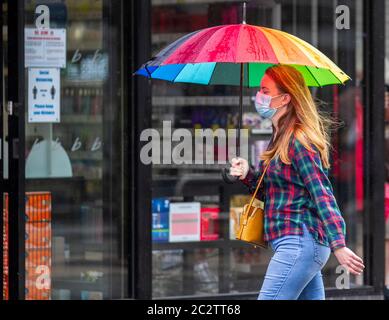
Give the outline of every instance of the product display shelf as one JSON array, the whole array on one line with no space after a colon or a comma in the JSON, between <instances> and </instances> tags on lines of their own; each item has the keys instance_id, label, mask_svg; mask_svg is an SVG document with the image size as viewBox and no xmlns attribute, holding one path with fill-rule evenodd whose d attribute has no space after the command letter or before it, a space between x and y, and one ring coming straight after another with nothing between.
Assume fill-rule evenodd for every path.
<instances>
[{"instance_id":1,"label":"product display shelf","mask_svg":"<svg viewBox=\"0 0 389 320\"><path fill-rule=\"evenodd\" d=\"M78 152L70 153L70 158L74 159L75 160L102 160L102 152L100 151L76 151Z\"/></svg>"},{"instance_id":2,"label":"product display shelf","mask_svg":"<svg viewBox=\"0 0 389 320\"><path fill-rule=\"evenodd\" d=\"M226 106L236 107L236 111L238 111L239 101L239 96L152 96L152 106L178 106L182 107L189 106L215 106L228 107ZM243 106L248 107L253 107L252 97L244 96L243 99Z\"/></svg>"},{"instance_id":3,"label":"product display shelf","mask_svg":"<svg viewBox=\"0 0 389 320\"><path fill-rule=\"evenodd\" d=\"M81 88L85 87L90 88L102 88L103 84L104 84L103 80L74 80L66 79L61 84L63 88L68 88L66 87L73 88Z\"/></svg>"},{"instance_id":4,"label":"product display shelf","mask_svg":"<svg viewBox=\"0 0 389 320\"><path fill-rule=\"evenodd\" d=\"M82 42L82 44L74 46L68 47L69 51L76 52L78 50L87 51L91 51L95 49L95 42L93 41L84 41L86 42ZM101 45L98 46L101 47Z\"/></svg>"},{"instance_id":5,"label":"product display shelf","mask_svg":"<svg viewBox=\"0 0 389 320\"><path fill-rule=\"evenodd\" d=\"M100 115L61 115L61 124L80 124L78 123L85 124L92 124L101 125L102 123L102 116Z\"/></svg>"},{"instance_id":6,"label":"product display shelf","mask_svg":"<svg viewBox=\"0 0 389 320\"><path fill-rule=\"evenodd\" d=\"M153 250L175 250L180 249L207 248L218 248L227 250L230 248L252 248L252 245L245 242L239 240L223 239L216 240L208 240L185 242L153 242Z\"/></svg>"},{"instance_id":7,"label":"product display shelf","mask_svg":"<svg viewBox=\"0 0 389 320\"><path fill-rule=\"evenodd\" d=\"M198 201L195 197L213 195L218 197L220 210L219 219L219 239L215 240L188 241L174 242L159 242L153 241L152 246L153 252L164 250L183 250L184 268L183 274L185 275L193 273L195 264L192 260L194 251L200 249L218 249L218 259L219 263L218 272L218 286L219 293L225 293L229 292L230 282L231 263L230 259L231 251L236 248L245 249L253 249L253 245L237 240L230 239L229 221L230 201L231 196L238 194L247 194L247 188L241 183L230 185L225 184L222 179L221 174L213 174L212 177L203 176L201 180L191 179L187 179L181 187L170 189L163 180L159 181L154 180L153 189L153 197L163 197L175 195L180 197L184 202ZM184 285L187 294L193 293L193 289L194 283L192 278L183 276L186 282ZM261 250L259 248L254 250Z\"/></svg>"}]
</instances>

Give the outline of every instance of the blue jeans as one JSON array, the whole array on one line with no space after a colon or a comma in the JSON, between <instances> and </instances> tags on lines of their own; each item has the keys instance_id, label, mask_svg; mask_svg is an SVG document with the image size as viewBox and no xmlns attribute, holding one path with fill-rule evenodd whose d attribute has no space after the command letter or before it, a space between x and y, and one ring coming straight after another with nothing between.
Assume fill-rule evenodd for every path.
<instances>
[{"instance_id":1,"label":"blue jeans","mask_svg":"<svg viewBox=\"0 0 389 320\"><path fill-rule=\"evenodd\" d=\"M267 269L263 284L257 299L262 300L325 300L325 294L321 270L328 260L332 250L327 246L320 244L312 237L305 224L303 224L304 231L303 235L286 235L270 241L269 244L274 253Z\"/></svg>"}]
</instances>

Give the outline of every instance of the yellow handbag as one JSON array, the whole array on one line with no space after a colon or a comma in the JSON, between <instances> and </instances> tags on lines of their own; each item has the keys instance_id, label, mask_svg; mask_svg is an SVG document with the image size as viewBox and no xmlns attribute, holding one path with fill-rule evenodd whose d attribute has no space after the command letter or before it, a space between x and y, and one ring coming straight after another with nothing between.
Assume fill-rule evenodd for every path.
<instances>
[{"instance_id":1,"label":"yellow handbag","mask_svg":"<svg viewBox=\"0 0 389 320\"><path fill-rule=\"evenodd\" d=\"M260 206L253 205L253 203L260 186L266 171L270 163L270 161L264 170L251 199L250 203L245 205L239 219L239 227L236 233L236 239L247 242L254 245L254 247L259 246L266 249L268 248L268 243L264 239L264 201L258 201Z\"/></svg>"}]
</instances>

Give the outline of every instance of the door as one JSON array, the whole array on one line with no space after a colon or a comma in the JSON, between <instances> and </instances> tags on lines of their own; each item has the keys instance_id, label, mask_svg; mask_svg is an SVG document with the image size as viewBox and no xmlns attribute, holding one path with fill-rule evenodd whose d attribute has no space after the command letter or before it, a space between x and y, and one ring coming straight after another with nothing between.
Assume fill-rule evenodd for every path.
<instances>
[{"instance_id":1,"label":"door","mask_svg":"<svg viewBox=\"0 0 389 320\"><path fill-rule=\"evenodd\" d=\"M23 229L25 221L24 190L24 118L24 95L23 58L24 54L23 41L23 2L19 1L2 1L1 5L2 11L2 43L1 56L3 63L1 70L1 99L2 103L1 114L1 166L0 183L3 200L1 203L3 211L2 227L3 233L3 239L2 254L4 258L2 262L3 290L3 299L24 299L25 266L24 262L25 248Z\"/></svg>"},{"instance_id":2,"label":"door","mask_svg":"<svg viewBox=\"0 0 389 320\"><path fill-rule=\"evenodd\" d=\"M130 291L128 283L128 240L127 181L125 174L128 164L125 145L127 109L123 89L127 82L123 74L123 52L122 29L123 1L89 0L41 1L29 0L3 1L3 27L6 37L3 41L2 96L3 106L1 116L3 151L1 159L1 184L5 217L2 221L5 238L3 245L3 299L47 300L52 299L110 299L127 298Z\"/></svg>"}]
</instances>

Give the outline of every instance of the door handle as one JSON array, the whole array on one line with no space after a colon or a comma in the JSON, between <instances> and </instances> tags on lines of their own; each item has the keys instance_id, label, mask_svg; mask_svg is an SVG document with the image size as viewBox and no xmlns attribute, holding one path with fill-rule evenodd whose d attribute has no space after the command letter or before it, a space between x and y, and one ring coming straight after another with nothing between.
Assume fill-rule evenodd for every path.
<instances>
[{"instance_id":1,"label":"door handle","mask_svg":"<svg viewBox=\"0 0 389 320\"><path fill-rule=\"evenodd\" d=\"M12 116L10 115L16 115L18 114L18 110L20 105L19 103L16 103L12 101L8 101L6 106L6 110L8 114L8 115Z\"/></svg>"},{"instance_id":2,"label":"door handle","mask_svg":"<svg viewBox=\"0 0 389 320\"><path fill-rule=\"evenodd\" d=\"M9 115L12 115L13 111L13 101L8 101L7 103L6 110Z\"/></svg>"}]
</instances>

